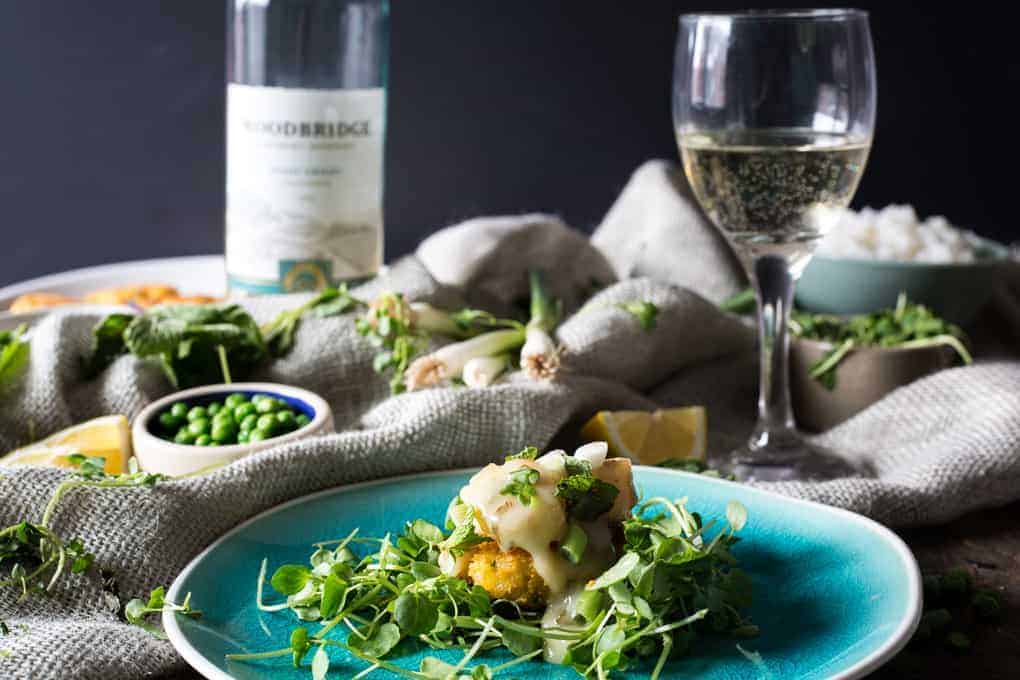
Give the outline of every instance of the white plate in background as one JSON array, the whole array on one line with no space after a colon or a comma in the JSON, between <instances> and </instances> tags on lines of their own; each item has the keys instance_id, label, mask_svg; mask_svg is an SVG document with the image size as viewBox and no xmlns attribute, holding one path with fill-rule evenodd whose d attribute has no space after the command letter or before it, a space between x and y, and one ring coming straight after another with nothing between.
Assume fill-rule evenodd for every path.
<instances>
[{"instance_id":1,"label":"white plate in background","mask_svg":"<svg viewBox=\"0 0 1020 680\"><path fill-rule=\"evenodd\" d=\"M140 260L83 268L36 278L0 288L0 310L6 310L14 299L20 295L31 292L48 292L77 297L81 297L93 291L116 286L144 284L164 284L176 287L182 295L205 295L222 298L226 293L226 277L223 255L194 256Z\"/></svg>"}]
</instances>

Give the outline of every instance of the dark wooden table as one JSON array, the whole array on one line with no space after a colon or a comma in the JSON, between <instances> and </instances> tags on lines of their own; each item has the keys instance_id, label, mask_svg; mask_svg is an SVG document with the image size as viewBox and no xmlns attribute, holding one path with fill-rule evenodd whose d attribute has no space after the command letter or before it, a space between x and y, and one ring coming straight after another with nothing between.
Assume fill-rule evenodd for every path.
<instances>
[{"instance_id":1,"label":"dark wooden table","mask_svg":"<svg viewBox=\"0 0 1020 680\"><path fill-rule=\"evenodd\" d=\"M999 593L1004 605L1004 613L999 623L975 626L972 649L966 653L953 652L934 643L920 648L909 646L891 663L872 676L884 680L920 680L961 679L1000 680L1020 678L1020 502L1001 508L973 513L946 525L898 532L914 551L923 571L938 573L960 566L967 568L978 587L992 588Z\"/></svg>"}]
</instances>

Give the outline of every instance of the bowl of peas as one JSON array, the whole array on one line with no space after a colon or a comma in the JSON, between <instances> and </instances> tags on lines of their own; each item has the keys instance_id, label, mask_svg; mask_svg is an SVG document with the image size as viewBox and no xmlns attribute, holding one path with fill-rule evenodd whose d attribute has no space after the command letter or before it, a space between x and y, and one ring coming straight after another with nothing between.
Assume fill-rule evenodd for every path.
<instances>
[{"instance_id":1,"label":"bowl of peas","mask_svg":"<svg viewBox=\"0 0 1020 680\"><path fill-rule=\"evenodd\" d=\"M310 436L335 432L331 409L321 397L304 389L280 384L260 383L236 383L200 387L174 393L149 405L135 419L132 430L134 451L141 467L147 471L179 476L226 464L258 450Z\"/></svg>"}]
</instances>

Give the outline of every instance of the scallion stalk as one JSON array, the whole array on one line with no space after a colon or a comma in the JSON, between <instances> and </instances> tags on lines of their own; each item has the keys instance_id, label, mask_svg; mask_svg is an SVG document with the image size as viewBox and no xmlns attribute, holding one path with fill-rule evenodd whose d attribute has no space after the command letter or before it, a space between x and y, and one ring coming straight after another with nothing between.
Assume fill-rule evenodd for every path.
<instances>
[{"instance_id":1,"label":"scallion stalk","mask_svg":"<svg viewBox=\"0 0 1020 680\"><path fill-rule=\"evenodd\" d=\"M578 564L584 555L588 542L588 538L586 533L578 524L571 522L568 526L567 534L560 546L560 552L567 560L573 564Z\"/></svg>"}]
</instances>

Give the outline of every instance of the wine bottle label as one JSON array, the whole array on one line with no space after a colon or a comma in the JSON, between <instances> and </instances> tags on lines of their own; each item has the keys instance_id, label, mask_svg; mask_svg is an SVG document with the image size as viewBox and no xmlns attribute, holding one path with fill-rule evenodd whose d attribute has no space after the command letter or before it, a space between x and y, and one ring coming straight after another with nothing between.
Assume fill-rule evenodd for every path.
<instances>
[{"instance_id":1,"label":"wine bottle label","mask_svg":"<svg viewBox=\"0 0 1020 680\"><path fill-rule=\"evenodd\" d=\"M382 216L385 89L327 90L250 86L230 83L227 88L226 265L230 290L248 293L273 293L315 289L341 281L365 278L376 273L382 262L383 230Z\"/></svg>"}]
</instances>

